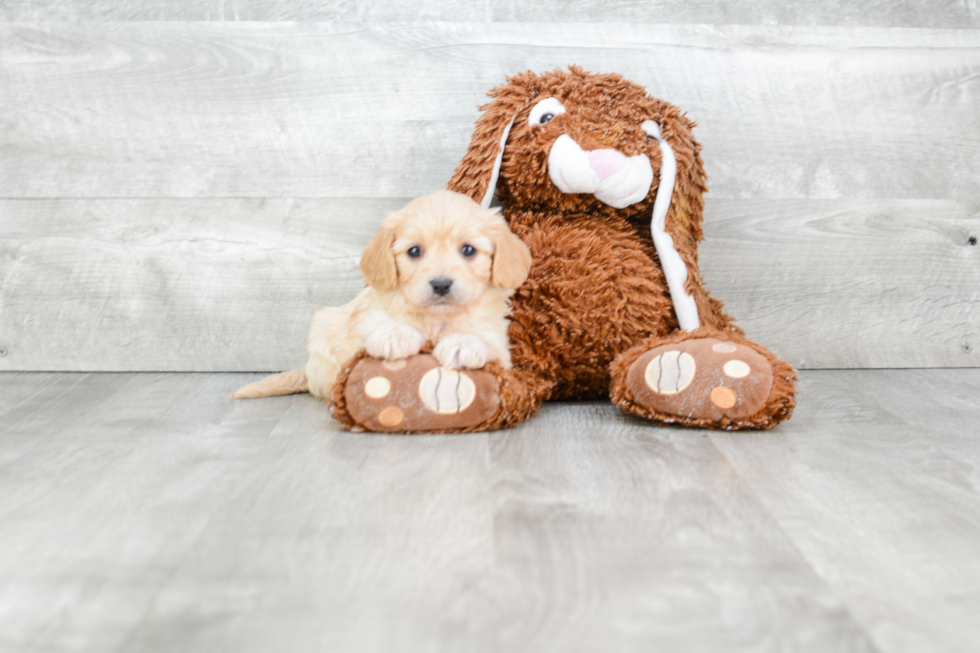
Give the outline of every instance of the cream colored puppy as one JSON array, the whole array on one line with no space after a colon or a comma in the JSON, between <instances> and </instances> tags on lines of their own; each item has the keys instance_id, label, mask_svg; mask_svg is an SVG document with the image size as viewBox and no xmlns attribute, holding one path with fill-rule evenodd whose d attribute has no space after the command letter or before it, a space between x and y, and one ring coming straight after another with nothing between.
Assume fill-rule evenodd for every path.
<instances>
[{"instance_id":1,"label":"cream colored puppy","mask_svg":"<svg viewBox=\"0 0 980 653\"><path fill-rule=\"evenodd\" d=\"M400 360L418 353L426 340L435 343L433 355L444 367L477 369L494 360L510 368L508 329L509 302L514 290L526 280L532 260L527 246L510 231L498 209L485 209L465 195L449 191L440 191L415 200L387 217L361 257L360 266L368 285L354 300L342 307L326 307L314 313L308 340L309 359L305 369L281 373L243 387L231 396L237 398L273 396L307 391L320 398L329 396L341 366L362 349L378 359Z\"/></svg>"}]
</instances>

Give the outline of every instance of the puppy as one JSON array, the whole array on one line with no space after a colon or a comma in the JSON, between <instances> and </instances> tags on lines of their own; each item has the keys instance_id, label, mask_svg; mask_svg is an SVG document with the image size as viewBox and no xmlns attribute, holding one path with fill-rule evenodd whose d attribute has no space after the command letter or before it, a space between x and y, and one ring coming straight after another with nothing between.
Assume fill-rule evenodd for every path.
<instances>
[{"instance_id":1,"label":"puppy","mask_svg":"<svg viewBox=\"0 0 980 653\"><path fill-rule=\"evenodd\" d=\"M360 269L369 285L352 301L341 307L326 307L315 313L310 328L308 346L309 359L305 369L273 375L235 391L233 398L262 397L307 392L323 399L330 394L341 366L362 349L375 358L390 360L402 359L417 354L427 340L436 344L432 354L444 367L476 369L493 360L507 368L511 367L508 335L510 298L527 277L531 263L530 249L510 230L498 209L486 209L465 195L449 191L440 191L413 201L387 217L361 257Z\"/></svg>"}]
</instances>

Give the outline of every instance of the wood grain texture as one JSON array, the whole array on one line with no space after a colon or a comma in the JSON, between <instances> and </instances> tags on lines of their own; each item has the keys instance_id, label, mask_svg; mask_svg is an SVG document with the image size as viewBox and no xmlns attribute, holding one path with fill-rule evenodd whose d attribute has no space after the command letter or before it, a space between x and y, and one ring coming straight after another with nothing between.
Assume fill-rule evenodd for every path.
<instances>
[{"instance_id":1,"label":"wood grain texture","mask_svg":"<svg viewBox=\"0 0 980 653\"><path fill-rule=\"evenodd\" d=\"M338 200L0 200L0 345L8 350L0 370L95 370L230 371L291 369L304 364L307 327L315 309L348 301L364 286L356 261L385 213L403 205L405 198ZM980 237L980 207L974 203L943 201L752 201L708 199L701 265L708 288L724 302L749 335L801 368L920 367L977 367L980 341L980 246L969 246L969 237Z\"/></svg>"},{"instance_id":2,"label":"wood grain texture","mask_svg":"<svg viewBox=\"0 0 980 653\"><path fill-rule=\"evenodd\" d=\"M750 441L730 434L710 434L710 438L804 556L835 591L881 651L970 651L980 649L980 630L972 620L980 611L980 452L977 423L980 413L980 370L868 370L804 375L804 391L791 428L755 436Z\"/></svg>"},{"instance_id":3,"label":"wood grain texture","mask_svg":"<svg viewBox=\"0 0 980 653\"><path fill-rule=\"evenodd\" d=\"M603 404L547 404L540 416L516 429L491 434L490 449L494 475L496 561L502 577L497 650L560 651L788 651L805 650L870 651L875 649L835 596L761 508L752 493L707 438L695 431L655 428Z\"/></svg>"},{"instance_id":4,"label":"wood grain texture","mask_svg":"<svg viewBox=\"0 0 980 653\"><path fill-rule=\"evenodd\" d=\"M511 74L525 69L546 70L575 63L595 71L618 71L688 111L697 120L714 197L750 199L781 198L975 199L980 193L980 113L975 71L980 64L980 31L956 29L662 25L595 23L275 23L82 22L78 23L0 23L0 83L5 90L0 110L0 197L399 197L420 195L443 186L463 153L485 92Z\"/></svg>"},{"instance_id":5,"label":"wood grain texture","mask_svg":"<svg viewBox=\"0 0 980 653\"><path fill-rule=\"evenodd\" d=\"M340 432L322 404L307 395L231 403L227 393L255 376L239 374L72 374L0 373L0 409L0 647L5 651L306 651L746 651L970 651L980 646L975 620L980 582L980 451L975 434L980 370L804 371L798 414L772 432L733 434L655 427L603 403L548 404L539 416L513 430L462 436L382 436Z\"/></svg>"},{"instance_id":6,"label":"wood grain texture","mask_svg":"<svg viewBox=\"0 0 980 653\"><path fill-rule=\"evenodd\" d=\"M699 253L707 287L719 298L748 334L801 368L980 367L980 246L970 244L970 237L980 238L980 203L970 202L908 201L708 201L704 242Z\"/></svg>"},{"instance_id":7,"label":"wood grain texture","mask_svg":"<svg viewBox=\"0 0 980 653\"><path fill-rule=\"evenodd\" d=\"M254 459L253 469L239 477L239 490L219 508L208 529L169 580L126 646L133 650L177 650L202 653L218 650L364 651L481 650L480 631L473 628L486 619L487 602L467 600L468 590L493 573L494 541L486 434L460 438L436 436L375 436L339 432L321 402L301 396L267 439L276 448ZM201 620L201 598L212 606ZM250 404L241 406L245 413L255 410Z\"/></svg>"},{"instance_id":8,"label":"wood grain texture","mask_svg":"<svg viewBox=\"0 0 980 653\"><path fill-rule=\"evenodd\" d=\"M0 488L5 497L0 508L0 648L7 650L117 650L154 603L157 594L214 515L218 503L236 492L237 481L283 414L284 401L257 406L242 421L242 406L227 401L221 378L188 375L182 377L122 375L107 377L61 375L0 427L4 454Z\"/></svg>"},{"instance_id":9,"label":"wood grain texture","mask_svg":"<svg viewBox=\"0 0 980 653\"><path fill-rule=\"evenodd\" d=\"M204 21L310 21L343 20L402 21L435 20L445 21L546 22L558 17L566 22L623 22L912 27L980 28L980 12L975 2L959 0L932 0L928 2L891 2L880 0L858 2L813 0L788 2L777 0L546 0L529 3L512 0L487 0L480 2L457 0L345 0L326 3L297 0L201 0L191 3L178 0L96 0L85 2L66 0L4 0L0 5L0 20L19 21L127 20L132 21L161 20Z\"/></svg>"},{"instance_id":10,"label":"wood grain texture","mask_svg":"<svg viewBox=\"0 0 980 653\"><path fill-rule=\"evenodd\" d=\"M264 370L303 365L306 355L306 333L312 313L322 306L347 302L365 285L356 262L386 212L404 205L403 200L176 200L6 201L0 209L0 345L9 350L0 369L115 370Z\"/></svg>"}]
</instances>

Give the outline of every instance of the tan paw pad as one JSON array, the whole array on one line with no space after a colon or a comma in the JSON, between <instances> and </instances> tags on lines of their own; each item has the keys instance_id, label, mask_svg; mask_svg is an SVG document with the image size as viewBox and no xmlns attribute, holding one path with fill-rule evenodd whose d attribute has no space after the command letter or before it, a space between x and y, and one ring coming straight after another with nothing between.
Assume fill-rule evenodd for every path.
<instances>
[{"instance_id":1,"label":"tan paw pad","mask_svg":"<svg viewBox=\"0 0 980 653\"><path fill-rule=\"evenodd\" d=\"M723 367L723 371L728 377L735 378L742 378L748 376L751 371L751 367L743 361L737 359L733 359L725 363Z\"/></svg>"},{"instance_id":2,"label":"tan paw pad","mask_svg":"<svg viewBox=\"0 0 980 653\"><path fill-rule=\"evenodd\" d=\"M712 403L719 408L724 409L728 409L734 406L737 400L734 392L729 388L722 386L713 389L710 394L710 398Z\"/></svg>"},{"instance_id":3,"label":"tan paw pad","mask_svg":"<svg viewBox=\"0 0 980 653\"><path fill-rule=\"evenodd\" d=\"M476 395L476 387L472 380L465 374L458 371L442 367L438 367L431 370L424 375L419 386L419 396L429 409L441 414L457 413L466 409L473 401Z\"/></svg>"},{"instance_id":4,"label":"tan paw pad","mask_svg":"<svg viewBox=\"0 0 980 653\"><path fill-rule=\"evenodd\" d=\"M391 389L391 383L386 377L377 376L368 380L365 385L365 394L374 399L379 399L388 395Z\"/></svg>"},{"instance_id":5,"label":"tan paw pad","mask_svg":"<svg viewBox=\"0 0 980 653\"><path fill-rule=\"evenodd\" d=\"M378 422L387 427L393 427L399 425L403 420L403 412L400 408L393 406L389 406L380 411L378 415Z\"/></svg>"},{"instance_id":6,"label":"tan paw pad","mask_svg":"<svg viewBox=\"0 0 980 653\"><path fill-rule=\"evenodd\" d=\"M674 350L665 352L653 358L646 367L645 380L649 388L659 394L676 394L687 388L694 379L697 366L693 357L686 353Z\"/></svg>"}]
</instances>

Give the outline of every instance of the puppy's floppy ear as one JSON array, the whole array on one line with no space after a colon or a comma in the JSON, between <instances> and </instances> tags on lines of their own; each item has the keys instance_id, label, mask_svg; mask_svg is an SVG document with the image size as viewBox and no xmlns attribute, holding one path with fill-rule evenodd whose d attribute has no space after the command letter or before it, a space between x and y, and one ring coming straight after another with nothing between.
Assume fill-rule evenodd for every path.
<instances>
[{"instance_id":1,"label":"puppy's floppy ear","mask_svg":"<svg viewBox=\"0 0 980 653\"><path fill-rule=\"evenodd\" d=\"M385 221L362 254L359 267L368 284L380 292L397 289L398 281L397 267L392 249L395 239L395 230Z\"/></svg>"},{"instance_id":2,"label":"puppy's floppy ear","mask_svg":"<svg viewBox=\"0 0 980 653\"><path fill-rule=\"evenodd\" d=\"M511 232L504 221L501 219L490 231L491 238L494 243L495 250L493 256L491 272L491 282L494 287L516 289L527 279L532 262L532 258L529 248L518 236Z\"/></svg>"},{"instance_id":3,"label":"puppy's floppy ear","mask_svg":"<svg viewBox=\"0 0 980 653\"><path fill-rule=\"evenodd\" d=\"M532 99L534 86L538 78L533 72L527 71L509 78L506 83L491 90L488 94L493 100L479 109L484 112L478 120L467 151L448 184L447 189L467 195L485 208L489 207L495 189L506 140L515 117Z\"/></svg>"}]
</instances>

